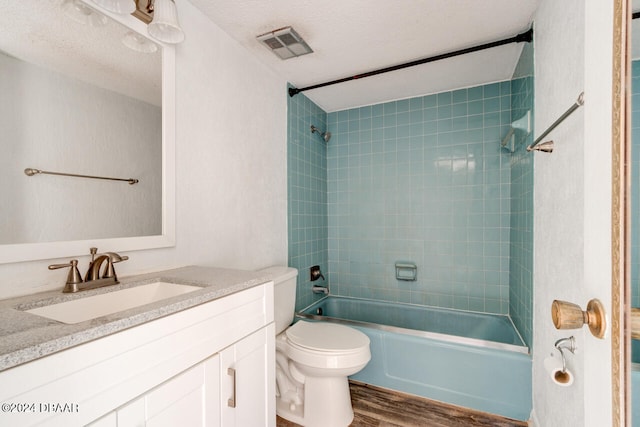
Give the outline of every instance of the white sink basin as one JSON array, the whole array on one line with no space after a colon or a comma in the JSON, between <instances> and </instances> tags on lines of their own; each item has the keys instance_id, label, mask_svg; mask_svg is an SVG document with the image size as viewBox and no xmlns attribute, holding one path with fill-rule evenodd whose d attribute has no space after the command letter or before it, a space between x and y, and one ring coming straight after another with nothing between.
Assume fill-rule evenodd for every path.
<instances>
[{"instance_id":1,"label":"white sink basin","mask_svg":"<svg viewBox=\"0 0 640 427\"><path fill-rule=\"evenodd\" d=\"M172 297L202 289L201 287L161 282L157 282L130 288L51 305L28 310L26 312L68 324L73 324L126 310Z\"/></svg>"}]
</instances>

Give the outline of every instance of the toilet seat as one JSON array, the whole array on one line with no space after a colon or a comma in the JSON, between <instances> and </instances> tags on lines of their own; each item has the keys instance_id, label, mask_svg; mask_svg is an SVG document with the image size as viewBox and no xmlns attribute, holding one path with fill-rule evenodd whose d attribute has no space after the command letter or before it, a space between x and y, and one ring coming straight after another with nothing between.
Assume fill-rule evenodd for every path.
<instances>
[{"instance_id":1,"label":"toilet seat","mask_svg":"<svg viewBox=\"0 0 640 427\"><path fill-rule=\"evenodd\" d=\"M370 340L365 334L355 329L341 325L333 324L325 322L318 322L298 321L286 330L285 332L289 345L306 351L337 355L344 354L350 354L361 351L369 348Z\"/></svg>"}]
</instances>

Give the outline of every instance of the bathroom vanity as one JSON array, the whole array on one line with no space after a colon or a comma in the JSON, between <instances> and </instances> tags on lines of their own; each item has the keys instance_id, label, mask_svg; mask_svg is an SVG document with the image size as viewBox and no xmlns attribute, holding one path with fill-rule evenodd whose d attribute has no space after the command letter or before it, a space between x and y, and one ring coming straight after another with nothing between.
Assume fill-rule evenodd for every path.
<instances>
[{"instance_id":1,"label":"bathroom vanity","mask_svg":"<svg viewBox=\"0 0 640 427\"><path fill-rule=\"evenodd\" d=\"M116 313L72 324L66 324L26 312L33 307L84 297L49 292L0 302L0 318L4 322L0 333L0 383L0 425L32 425L44 423L56 426L84 425L99 426L199 426L275 426L275 360L273 312L273 284L268 277L257 277L251 272L198 267L189 267L122 280L122 284L88 293L108 293L159 281L200 287L201 289Z\"/></svg>"}]
</instances>

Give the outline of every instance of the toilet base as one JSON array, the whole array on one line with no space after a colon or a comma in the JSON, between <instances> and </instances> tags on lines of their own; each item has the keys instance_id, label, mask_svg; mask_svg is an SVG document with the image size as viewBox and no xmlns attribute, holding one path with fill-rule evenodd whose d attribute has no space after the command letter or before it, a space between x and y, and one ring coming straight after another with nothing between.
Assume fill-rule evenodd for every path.
<instances>
[{"instance_id":1,"label":"toilet base","mask_svg":"<svg viewBox=\"0 0 640 427\"><path fill-rule=\"evenodd\" d=\"M306 427L324 427L329 426L336 427L347 426L352 422L354 415L352 407L349 386L347 377L310 377L305 378L304 405L292 405L276 397L276 411L279 416L290 421Z\"/></svg>"},{"instance_id":2,"label":"toilet base","mask_svg":"<svg viewBox=\"0 0 640 427\"><path fill-rule=\"evenodd\" d=\"M276 414L280 417L292 422L300 425L304 425L304 404L296 405L291 404L287 402L282 401L278 396L276 399Z\"/></svg>"}]
</instances>

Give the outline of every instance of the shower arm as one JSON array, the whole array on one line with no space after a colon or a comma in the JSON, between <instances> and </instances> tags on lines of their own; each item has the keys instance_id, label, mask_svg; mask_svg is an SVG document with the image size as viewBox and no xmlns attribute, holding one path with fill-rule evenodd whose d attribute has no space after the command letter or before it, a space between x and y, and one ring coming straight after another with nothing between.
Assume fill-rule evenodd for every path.
<instances>
[{"instance_id":1,"label":"shower arm","mask_svg":"<svg viewBox=\"0 0 640 427\"><path fill-rule=\"evenodd\" d=\"M310 128L312 134L314 133L318 133L326 143L328 143L331 137L331 133L327 131L323 132L319 129L313 125L311 125Z\"/></svg>"}]
</instances>

